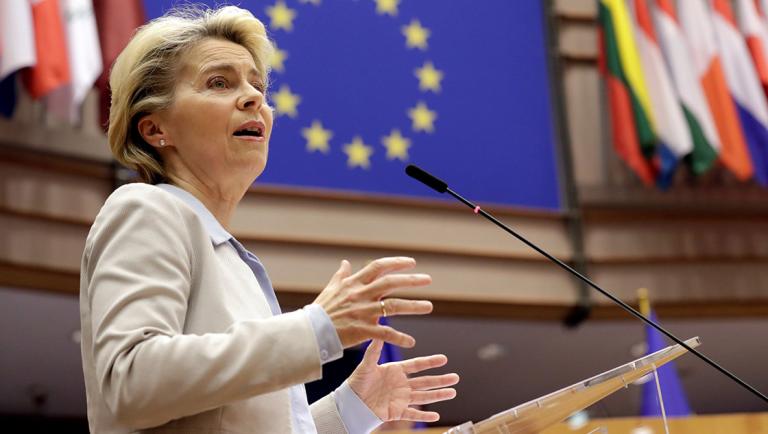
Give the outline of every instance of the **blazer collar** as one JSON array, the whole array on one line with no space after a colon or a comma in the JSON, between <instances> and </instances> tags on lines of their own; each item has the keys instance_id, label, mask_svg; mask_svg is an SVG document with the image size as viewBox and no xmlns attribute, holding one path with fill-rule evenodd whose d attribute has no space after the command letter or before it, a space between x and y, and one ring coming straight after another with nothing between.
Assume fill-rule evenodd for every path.
<instances>
[{"instance_id":1,"label":"blazer collar","mask_svg":"<svg viewBox=\"0 0 768 434\"><path fill-rule=\"evenodd\" d=\"M157 184L157 187L171 194L179 199L186 204L192 209L203 224L207 231L214 245L217 246L233 238L224 228L206 207L203 203L190 193L176 186L169 184Z\"/></svg>"}]
</instances>

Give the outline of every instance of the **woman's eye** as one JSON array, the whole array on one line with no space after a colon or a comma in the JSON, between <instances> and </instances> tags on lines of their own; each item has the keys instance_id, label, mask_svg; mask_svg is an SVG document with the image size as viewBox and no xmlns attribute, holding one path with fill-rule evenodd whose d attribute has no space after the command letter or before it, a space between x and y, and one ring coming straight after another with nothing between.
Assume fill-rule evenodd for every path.
<instances>
[{"instance_id":1,"label":"woman's eye","mask_svg":"<svg viewBox=\"0 0 768 434\"><path fill-rule=\"evenodd\" d=\"M261 83L255 82L257 83L251 83L251 84L253 87L254 88L263 94L265 90L265 88L263 84Z\"/></svg>"},{"instance_id":2,"label":"woman's eye","mask_svg":"<svg viewBox=\"0 0 768 434\"><path fill-rule=\"evenodd\" d=\"M216 89L225 89L229 86L228 85L225 79L221 78L216 78L212 80L211 80L209 84L209 87Z\"/></svg>"}]
</instances>

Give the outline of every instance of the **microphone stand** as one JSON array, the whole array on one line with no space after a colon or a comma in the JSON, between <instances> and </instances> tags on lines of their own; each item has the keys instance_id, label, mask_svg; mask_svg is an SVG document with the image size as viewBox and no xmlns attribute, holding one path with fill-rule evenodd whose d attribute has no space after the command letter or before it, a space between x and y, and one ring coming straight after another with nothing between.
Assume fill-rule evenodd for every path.
<instances>
[{"instance_id":1,"label":"microphone stand","mask_svg":"<svg viewBox=\"0 0 768 434\"><path fill-rule=\"evenodd\" d=\"M449 188L445 182L414 165L410 165L405 169L408 175L441 193L447 193L473 210L475 214L481 215L503 230L508 233L590 286L634 316L657 330L711 366L767 403L768 397L750 385L697 350L689 346L682 340L655 322L647 318L639 312L571 267L529 241L477 205L466 199Z\"/></svg>"}]
</instances>

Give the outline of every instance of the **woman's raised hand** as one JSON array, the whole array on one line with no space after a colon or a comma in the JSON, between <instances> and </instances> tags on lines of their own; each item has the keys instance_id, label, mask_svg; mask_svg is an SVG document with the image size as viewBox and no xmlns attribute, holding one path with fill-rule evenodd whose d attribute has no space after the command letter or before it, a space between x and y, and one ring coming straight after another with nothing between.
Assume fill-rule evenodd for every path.
<instances>
[{"instance_id":1,"label":"woman's raised hand","mask_svg":"<svg viewBox=\"0 0 768 434\"><path fill-rule=\"evenodd\" d=\"M413 258L403 257L391 257L374 260L352 275L350 262L344 260L325 288L314 302L324 308L334 325L343 347L347 348L371 339L378 339L402 347L412 347L416 344L414 338L385 325L378 324L379 318L383 316L425 314L432 312L432 303L425 300L409 300L398 298L384 298L395 290L428 285L431 281L431 277L425 274L411 273L397 273L414 268L416 263Z\"/></svg>"},{"instance_id":2,"label":"woman's raised hand","mask_svg":"<svg viewBox=\"0 0 768 434\"><path fill-rule=\"evenodd\" d=\"M378 418L384 422L400 420L431 422L439 421L439 413L420 410L417 406L453 399L456 395L456 390L451 387L459 382L459 376L454 373L438 375L420 375L423 371L443 366L448 362L445 355L434 355L378 365L383 343L375 339L369 346L362 361L349 378L348 383L352 389Z\"/></svg>"}]
</instances>

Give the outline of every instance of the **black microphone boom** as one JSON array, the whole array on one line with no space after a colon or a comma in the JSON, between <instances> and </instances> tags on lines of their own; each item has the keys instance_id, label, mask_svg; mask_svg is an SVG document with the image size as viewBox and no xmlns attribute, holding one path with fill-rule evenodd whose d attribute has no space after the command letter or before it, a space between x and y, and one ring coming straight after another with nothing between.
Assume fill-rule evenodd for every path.
<instances>
[{"instance_id":1,"label":"black microphone boom","mask_svg":"<svg viewBox=\"0 0 768 434\"><path fill-rule=\"evenodd\" d=\"M605 296L631 314L657 330L711 366L767 403L768 397L727 370L700 352L686 344L685 342L639 312L571 267L548 253L523 237L478 206L451 190L445 182L437 178L415 165L408 165L405 173L441 193L446 192L473 210L475 214L479 214L492 222L502 229L578 278Z\"/></svg>"},{"instance_id":2,"label":"black microphone boom","mask_svg":"<svg viewBox=\"0 0 768 434\"><path fill-rule=\"evenodd\" d=\"M446 183L430 174L426 172L420 168L414 165L408 165L405 170L408 175L421 182L440 193L445 193L448 188Z\"/></svg>"}]
</instances>

